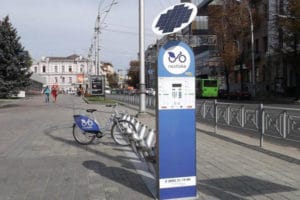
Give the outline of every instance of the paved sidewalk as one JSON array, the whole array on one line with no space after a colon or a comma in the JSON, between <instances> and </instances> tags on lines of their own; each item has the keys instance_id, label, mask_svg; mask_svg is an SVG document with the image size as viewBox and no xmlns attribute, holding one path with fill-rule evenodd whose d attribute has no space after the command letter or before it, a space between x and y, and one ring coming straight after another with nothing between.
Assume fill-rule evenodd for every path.
<instances>
[{"instance_id":1,"label":"paved sidewalk","mask_svg":"<svg viewBox=\"0 0 300 200\"><path fill-rule=\"evenodd\" d=\"M115 145L109 135L102 138L100 144L95 145L83 146L76 144L73 138L71 126L73 122L72 117L73 113L83 112L85 108L100 107L86 104L80 97L65 95L59 95L57 103L44 104L42 96L36 96L9 106L0 108L0 199L26 199L30 200L41 199L72 199L77 200L89 199L93 200L100 199L130 200L153 199L144 181L150 178L141 176L134 167L138 160L134 157L128 157L128 149ZM199 199L289 199L293 200L300 199L300 161L295 154L299 149L290 153L288 148L280 154L273 152L270 148L262 151L250 145L246 145L245 138L235 141L223 134L212 134L208 127L200 124L201 131L197 131L197 179ZM155 119L152 114L140 119L150 127L155 127ZM100 122L105 120L109 114L101 111L97 116ZM126 108L131 114L136 114L137 110ZM102 111L109 111L109 108L101 107Z\"/></svg>"},{"instance_id":2,"label":"paved sidewalk","mask_svg":"<svg viewBox=\"0 0 300 200\"><path fill-rule=\"evenodd\" d=\"M300 151L299 147L282 145L279 145L266 140L263 148L258 147L259 143L258 138L251 135L244 134L222 129L218 130L216 135L212 126L197 122L197 166L199 199L296 199L300 199ZM155 112L149 109L145 109L150 114L138 119L143 123L155 128ZM126 105L127 107L138 111L138 107L130 105Z\"/></svg>"},{"instance_id":3,"label":"paved sidewalk","mask_svg":"<svg viewBox=\"0 0 300 200\"><path fill-rule=\"evenodd\" d=\"M78 108L95 107L85 104L80 97L59 95L57 103L44 104L42 96L34 97L17 103L12 106L4 107L0 108L0 200L19 200L17 199L28 200L46 199L53 200L75 200L134 199L138 200L145 199L154 199L133 166L128 157L124 156L123 149L115 145L109 135L102 138L101 143L96 145L84 146L79 145L74 141L71 128L73 121L72 116L74 112L73 107L79 112ZM108 116L100 115L98 121L102 121Z\"/></svg>"}]
</instances>

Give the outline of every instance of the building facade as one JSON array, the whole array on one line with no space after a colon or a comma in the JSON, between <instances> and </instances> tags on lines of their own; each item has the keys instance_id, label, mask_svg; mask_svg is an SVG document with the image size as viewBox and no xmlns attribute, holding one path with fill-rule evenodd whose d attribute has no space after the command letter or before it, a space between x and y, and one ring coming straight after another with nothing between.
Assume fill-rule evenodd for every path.
<instances>
[{"instance_id":1,"label":"building facade","mask_svg":"<svg viewBox=\"0 0 300 200\"><path fill-rule=\"evenodd\" d=\"M54 85L59 85L60 91L68 93L75 93L79 85L83 85L87 83L88 74L93 75L94 73L91 66L89 61L81 56L75 54L65 57L44 57L39 61L35 63L31 66L31 70L33 73L45 78L45 85L51 86Z\"/></svg>"},{"instance_id":2,"label":"building facade","mask_svg":"<svg viewBox=\"0 0 300 200\"><path fill-rule=\"evenodd\" d=\"M284 32L279 26L279 16L288 16L287 9L288 0L257 0L253 1L245 0L227 0L238 5L243 1L248 6L246 11L249 16L249 28L245 31L249 30L249 34L245 38L241 38L235 41L237 44L237 49L244 49L244 58L241 64L238 57L235 64L225 70L224 62L217 47L218 38L212 33L209 13L209 9L214 6L223 6L226 0L180 0L183 2L190 2L195 4L198 8L198 14L192 24L180 32L169 36L165 36L148 47L145 53L146 57L146 83L147 87L155 87L155 75L157 68L157 54L161 46L169 40L177 39L183 41L192 47L195 55L196 72L196 76L201 77L218 78L220 83L220 89L229 90L229 92L242 91L248 91L257 96L276 95L292 96L297 89L296 84L298 79L295 67L289 62L289 58L281 52L287 49L283 39ZM299 23L297 16L291 19ZM251 30L251 19L253 26L253 32ZM250 38L253 33L253 43ZM294 45L299 47L299 41ZM299 56L299 49L297 53Z\"/></svg>"},{"instance_id":3,"label":"building facade","mask_svg":"<svg viewBox=\"0 0 300 200\"><path fill-rule=\"evenodd\" d=\"M45 80L45 85L51 86L54 85L58 85L61 92L68 93L76 93L79 87L83 87L84 89L88 91L89 85L89 75L97 75L97 71L94 63L83 57L79 55L74 54L66 57L43 57L40 61L36 62L31 66L30 71L37 75L42 76ZM107 62L101 62L101 63L98 75L103 75L107 78L107 75L114 74L114 69L112 64ZM106 80L105 85L110 85Z\"/></svg>"}]
</instances>

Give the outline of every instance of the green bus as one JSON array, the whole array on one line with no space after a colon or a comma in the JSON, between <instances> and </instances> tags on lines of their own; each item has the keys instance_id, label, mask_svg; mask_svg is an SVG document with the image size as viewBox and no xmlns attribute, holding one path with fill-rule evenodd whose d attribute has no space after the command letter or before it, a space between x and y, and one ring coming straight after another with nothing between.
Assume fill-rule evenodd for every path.
<instances>
[{"instance_id":1,"label":"green bus","mask_svg":"<svg viewBox=\"0 0 300 200\"><path fill-rule=\"evenodd\" d=\"M219 88L219 84L217 79L209 79L211 78L205 79L201 78L197 78L196 81L196 94L197 98L217 98L218 96Z\"/></svg>"}]
</instances>

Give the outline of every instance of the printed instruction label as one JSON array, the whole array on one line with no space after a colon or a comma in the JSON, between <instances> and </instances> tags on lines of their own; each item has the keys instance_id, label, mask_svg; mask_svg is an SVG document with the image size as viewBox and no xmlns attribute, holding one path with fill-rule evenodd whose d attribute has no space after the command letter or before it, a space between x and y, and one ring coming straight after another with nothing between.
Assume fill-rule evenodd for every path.
<instances>
[{"instance_id":1,"label":"printed instruction label","mask_svg":"<svg viewBox=\"0 0 300 200\"><path fill-rule=\"evenodd\" d=\"M170 178L160 179L160 188L162 189L167 188L184 187L191 186L195 186L196 184L196 176L191 176L187 177L180 177Z\"/></svg>"},{"instance_id":2,"label":"printed instruction label","mask_svg":"<svg viewBox=\"0 0 300 200\"><path fill-rule=\"evenodd\" d=\"M158 80L158 106L159 110L168 109L195 109L195 78L193 77L159 77Z\"/></svg>"}]
</instances>

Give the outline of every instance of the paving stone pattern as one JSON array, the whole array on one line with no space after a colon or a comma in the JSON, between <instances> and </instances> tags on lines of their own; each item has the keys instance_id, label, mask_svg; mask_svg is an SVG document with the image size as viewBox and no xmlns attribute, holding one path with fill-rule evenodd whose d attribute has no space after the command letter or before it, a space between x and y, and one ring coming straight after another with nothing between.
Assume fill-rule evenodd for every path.
<instances>
[{"instance_id":1,"label":"paving stone pattern","mask_svg":"<svg viewBox=\"0 0 300 200\"><path fill-rule=\"evenodd\" d=\"M74 140L72 134L72 114L77 113L83 113L85 108L98 108L104 110L96 115L100 122L105 121L109 116L110 109L102 106L86 104L79 96L60 95L56 103L44 104L42 96L30 97L8 105L2 105L0 111L0 200L34 200L38 199L45 200L86 200L121 200L125 199L132 200L154 199L140 175L133 166L134 157L130 157L124 152L126 149L115 144L109 134L102 138L99 143L87 146L78 145ZM300 165L298 159L284 159L290 156L266 153L215 135L204 131L197 131L197 184L199 195L198 199L257 199L261 200L268 199L286 199L295 200L300 199ZM155 127L155 119L152 114L140 119L150 127ZM135 109L125 108L132 114L136 113ZM203 125L201 130L207 128Z\"/></svg>"}]
</instances>

